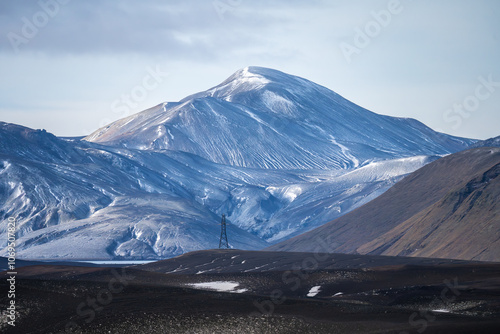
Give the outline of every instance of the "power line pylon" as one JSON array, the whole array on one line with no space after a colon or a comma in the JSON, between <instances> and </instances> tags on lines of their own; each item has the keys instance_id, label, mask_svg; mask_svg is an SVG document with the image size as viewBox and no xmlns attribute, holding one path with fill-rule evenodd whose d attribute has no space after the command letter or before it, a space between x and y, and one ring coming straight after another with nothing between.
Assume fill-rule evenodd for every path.
<instances>
[{"instance_id":1,"label":"power line pylon","mask_svg":"<svg viewBox=\"0 0 500 334\"><path fill-rule=\"evenodd\" d=\"M222 215L221 228L221 234L220 238L219 249L229 249L229 247L226 230L226 223L225 214Z\"/></svg>"}]
</instances>

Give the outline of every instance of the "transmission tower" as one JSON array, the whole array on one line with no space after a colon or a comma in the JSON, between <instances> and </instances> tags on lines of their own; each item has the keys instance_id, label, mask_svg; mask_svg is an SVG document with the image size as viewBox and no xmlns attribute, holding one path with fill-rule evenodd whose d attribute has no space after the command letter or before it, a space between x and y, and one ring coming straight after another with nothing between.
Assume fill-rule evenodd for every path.
<instances>
[{"instance_id":1,"label":"transmission tower","mask_svg":"<svg viewBox=\"0 0 500 334\"><path fill-rule=\"evenodd\" d=\"M219 249L229 249L229 247L226 230L226 223L225 214L222 215L221 228L221 234L220 238Z\"/></svg>"}]
</instances>

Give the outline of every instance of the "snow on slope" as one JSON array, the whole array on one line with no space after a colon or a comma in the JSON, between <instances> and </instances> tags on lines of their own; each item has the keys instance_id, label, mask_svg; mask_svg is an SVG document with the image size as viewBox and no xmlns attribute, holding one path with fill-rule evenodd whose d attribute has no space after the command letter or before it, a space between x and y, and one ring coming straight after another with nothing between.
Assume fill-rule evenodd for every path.
<instances>
[{"instance_id":1,"label":"snow on slope","mask_svg":"<svg viewBox=\"0 0 500 334\"><path fill-rule=\"evenodd\" d=\"M343 169L355 167L373 159L386 159L422 155L448 154L465 148L474 141L437 133L416 120L378 115L360 107L325 88L309 81L274 70L256 67L249 67L237 72L220 85L203 92L187 97L178 103L162 104L102 128L85 138L89 141L140 149L167 149L193 153L210 161L227 165L271 169Z\"/></svg>"},{"instance_id":2,"label":"snow on slope","mask_svg":"<svg viewBox=\"0 0 500 334\"><path fill-rule=\"evenodd\" d=\"M220 214L226 213L232 225L228 227L230 244L235 248L256 249L267 246L264 240L272 242L279 241L315 227L362 204L384 191L403 175L428 162L430 158L416 157L374 162L349 172L318 170L272 170L235 167L216 164L187 153L167 151L156 152L107 147L85 142L67 141L55 138L54 145L62 147L68 146L73 153L70 158L58 159L56 155L40 151L45 161L26 159L26 150L35 149L30 143L18 146L15 152L0 155L0 180L1 214L0 236L6 233L6 217L18 216L18 253L24 258L107 259L123 258L130 259L171 257L191 250L216 248L218 244Z\"/></svg>"},{"instance_id":3,"label":"snow on slope","mask_svg":"<svg viewBox=\"0 0 500 334\"><path fill-rule=\"evenodd\" d=\"M34 231L18 238L19 255L25 258L54 259L97 259L101 260L124 259L156 259L167 258L187 252L202 249L212 249L218 247L220 228L217 216L200 206L176 197L140 194L136 197L119 198L109 206L85 219L69 221ZM231 237L230 246L241 249L258 249L266 245L263 241L233 225L228 225L227 229Z\"/></svg>"},{"instance_id":4,"label":"snow on slope","mask_svg":"<svg viewBox=\"0 0 500 334\"><path fill-rule=\"evenodd\" d=\"M436 133L417 121L377 115L355 105L329 90L306 80L269 69L250 67L237 72L220 85L175 103L164 103L111 124L87 137L85 141L60 139L46 132L0 122L0 237L6 233L6 217L18 217L19 256L27 258L108 259L156 259L174 256L192 250L218 247L220 215L225 212L230 222L228 233L231 246L244 249L258 249L309 230L348 212L381 194L403 176L444 154L459 150L474 141Z\"/></svg>"},{"instance_id":5,"label":"snow on slope","mask_svg":"<svg viewBox=\"0 0 500 334\"><path fill-rule=\"evenodd\" d=\"M17 250L20 257L35 258L111 259L116 258L162 258L180 254L192 250L218 247L219 217L199 203L183 186L183 181L196 176L190 168L161 154L157 154L157 158L146 152L144 160L139 157L141 152L122 151L118 153L100 146L83 142L69 143L54 137L54 145L61 147L68 145L74 152L73 158L61 160L54 154L40 151L48 162L25 158L27 150L34 149L30 142L24 142L14 135L9 136L3 125L3 138L21 143L8 155L0 153L0 214L1 219L0 234L6 237L7 217L17 217ZM231 246L246 249L256 249L267 245L261 239L230 224L228 228L232 235ZM36 134L41 132L25 128L24 132ZM184 176L176 180L175 174ZM53 135L46 134L50 140Z\"/></svg>"}]
</instances>

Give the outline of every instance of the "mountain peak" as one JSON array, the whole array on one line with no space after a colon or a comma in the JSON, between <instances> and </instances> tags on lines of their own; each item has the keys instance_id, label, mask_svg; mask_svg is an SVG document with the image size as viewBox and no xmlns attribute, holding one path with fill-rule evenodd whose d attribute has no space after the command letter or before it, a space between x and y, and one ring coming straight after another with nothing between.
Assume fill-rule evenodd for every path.
<instances>
[{"instance_id":1,"label":"mountain peak","mask_svg":"<svg viewBox=\"0 0 500 334\"><path fill-rule=\"evenodd\" d=\"M273 84L298 85L316 85L308 80L270 68L255 66L248 66L237 71L222 83L220 86L236 80L244 82L249 81L259 81L264 84L273 83Z\"/></svg>"},{"instance_id":2,"label":"mountain peak","mask_svg":"<svg viewBox=\"0 0 500 334\"><path fill-rule=\"evenodd\" d=\"M255 66L247 66L247 67L240 69L233 74L234 75L243 76L241 77L250 76L261 76L266 72L273 71L278 72L278 71L267 68Z\"/></svg>"},{"instance_id":3,"label":"mountain peak","mask_svg":"<svg viewBox=\"0 0 500 334\"><path fill-rule=\"evenodd\" d=\"M212 162L233 166L272 169L337 169L350 168L375 159L389 159L420 155L448 154L465 148L474 141L438 134L419 122L374 114L343 98L331 90L302 78L272 69L250 66L237 71L222 83L205 91L192 95L169 107L162 105L99 130L86 139L90 141L141 149L165 149L192 153Z\"/></svg>"},{"instance_id":4,"label":"mountain peak","mask_svg":"<svg viewBox=\"0 0 500 334\"><path fill-rule=\"evenodd\" d=\"M224 86L231 83L242 84L249 84L262 86L267 84L271 82L271 80L265 75L271 70L267 69L253 66L249 66L239 70L236 72L222 83L218 86Z\"/></svg>"},{"instance_id":5,"label":"mountain peak","mask_svg":"<svg viewBox=\"0 0 500 334\"><path fill-rule=\"evenodd\" d=\"M291 75L286 74L277 70L263 67L255 66L247 66L247 67L237 70L231 77L235 76L236 77L254 77L252 76L271 77L275 76L278 74L282 75L291 76Z\"/></svg>"}]
</instances>

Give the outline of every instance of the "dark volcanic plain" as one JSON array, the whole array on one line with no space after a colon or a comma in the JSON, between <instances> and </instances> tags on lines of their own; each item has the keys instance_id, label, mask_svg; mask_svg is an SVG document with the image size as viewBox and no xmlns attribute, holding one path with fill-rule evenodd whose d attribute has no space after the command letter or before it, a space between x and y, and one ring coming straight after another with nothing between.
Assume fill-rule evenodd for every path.
<instances>
[{"instance_id":1,"label":"dark volcanic plain","mask_svg":"<svg viewBox=\"0 0 500 334\"><path fill-rule=\"evenodd\" d=\"M500 326L500 264L452 260L317 253L293 253L228 250L211 250L189 253L176 258L143 265L121 268L108 268L50 265L29 265L18 269L16 288L17 315L16 327L6 326L6 318L2 314L1 331L7 333L64 333L66 327L78 328L72 332L91 333L498 333ZM213 291L196 287L193 283L232 282L228 292ZM4 310L8 301L6 275L3 271L0 283L1 288L0 305Z\"/></svg>"}]
</instances>

